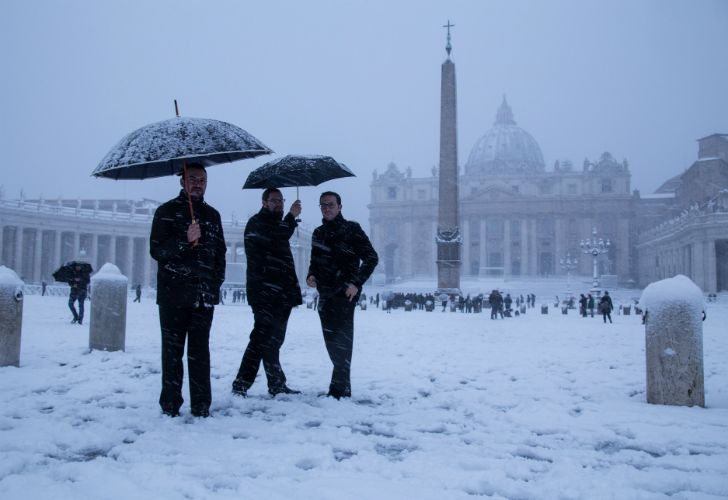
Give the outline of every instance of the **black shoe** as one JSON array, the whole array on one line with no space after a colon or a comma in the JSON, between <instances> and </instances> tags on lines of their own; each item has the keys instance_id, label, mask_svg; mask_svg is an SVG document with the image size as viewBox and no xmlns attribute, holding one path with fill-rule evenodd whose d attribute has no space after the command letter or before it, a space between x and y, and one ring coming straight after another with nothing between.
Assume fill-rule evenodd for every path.
<instances>
[{"instance_id":1,"label":"black shoe","mask_svg":"<svg viewBox=\"0 0 728 500\"><path fill-rule=\"evenodd\" d=\"M232 385L232 394L245 398L247 397L247 387L241 383L237 381L234 381Z\"/></svg>"},{"instance_id":2,"label":"black shoe","mask_svg":"<svg viewBox=\"0 0 728 500\"><path fill-rule=\"evenodd\" d=\"M174 418L174 417L178 417L180 415L179 410L163 409L162 411L164 415Z\"/></svg>"},{"instance_id":3,"label":"black shoe","mask_svg":"<svg viewBox=\"0 0 728 500\"><path fill-rule=\"evenodd\" d=\"M203 408L198 410L194 409L191 412L194 417L203 418L207 418L210 416L209 409L205 408Z\"/></svg>"},{"instance_id":4,"label":"black shoe","mask_svg":"<svg viewBox=\"0 0 728 500\"><path fill-rule=\"evenodd\" d=\"M75 318L71 320L71 324L74 324L78 322L78 319Z\"/></svg>"},{"instance_id":5,"label":"black shoe","mask_svg":"<svg viewBox=\"0 0 728 500\"><path fill-rule=\"evenodd\" d=\"M79 326L80 325L82 325L82 321L84 320L80 319L78 321Z\"/></svg>"},{"instance_id":6,"label":"black shoe","mask_svg":"<svg viewBox=\"0 0 728 500\"><path fill-rule=\"evenodd\" d=\"M273 388L269 388L268 392L271 396L275 396L279 394L301 394L301 391L297 390L295 390L285 385L282 385L284 386Z\"/></svg>"}]
</instances>

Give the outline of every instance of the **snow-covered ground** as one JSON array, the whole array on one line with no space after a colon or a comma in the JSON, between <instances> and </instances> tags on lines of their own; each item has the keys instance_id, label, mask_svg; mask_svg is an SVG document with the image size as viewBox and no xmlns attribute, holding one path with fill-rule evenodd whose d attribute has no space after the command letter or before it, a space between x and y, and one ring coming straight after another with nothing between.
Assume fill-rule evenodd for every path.
<instances>
[{"instance_id":1,"label":"snow-covered ground","mask_svg":"<svg viewBox=\"0 0 728 500\"><path fill-rule=\"evenodd\" d=\"M376 309L357 311L352 381L354 398L338 401L318 395L328 388L330 369L316 313L302 307L293 312L281 358L290 384L304 394L270 398L261 373L246 400L230 395L230 384L239 364L253 318L247 305L218 306L211 336L213 388L212 418L192 418L187 400L178 419L163 417L157 403L160 385L160 348L157 310L151 299L128 304L126 352L88 352L88 325L72 325L64 298L32 295L25 298L21 366L0 368L0 499L172 499L181 498L452 499L482 496L497 498L728 498L728 296L709 304L704 329L706 408L656 406L645 403L644 329L638 317L613 315L614 324L603 324L601 319L557 314L551 306L548 317L531 308L525 316L492 322L487 315L397 310L390 315ZM538 304L550 301L564 286L545 283L496 284L517 293L536 292ZM615 292L615 305L639 296L639 291Z\"/></svg>"}]
</instances>

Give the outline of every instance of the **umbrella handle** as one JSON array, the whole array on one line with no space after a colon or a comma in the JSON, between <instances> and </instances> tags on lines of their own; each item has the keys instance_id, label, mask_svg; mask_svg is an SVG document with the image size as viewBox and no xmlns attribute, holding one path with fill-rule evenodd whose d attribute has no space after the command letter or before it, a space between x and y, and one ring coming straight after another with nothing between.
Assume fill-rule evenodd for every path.
<instances>
[{"instance_id":1,"label":"umbrella handle","mask_svg":"<svg viewBox=\"0 0 728 500\"><path fill-rule=\"evenodd\" d=\"M192 224L197 224L197 221L195 220L193 208L190 195L186 188L185 184L185 192L187 196L188 205L190 213L191 221ZM183 182L183 186L186 182L187 178L187 168L186 161L183 160L183 176L184 174ZM198 240L194 240L191 244L193 248L198 245ZM176 99L175 104L176 106Z\"/></svg>"}]
</instances>

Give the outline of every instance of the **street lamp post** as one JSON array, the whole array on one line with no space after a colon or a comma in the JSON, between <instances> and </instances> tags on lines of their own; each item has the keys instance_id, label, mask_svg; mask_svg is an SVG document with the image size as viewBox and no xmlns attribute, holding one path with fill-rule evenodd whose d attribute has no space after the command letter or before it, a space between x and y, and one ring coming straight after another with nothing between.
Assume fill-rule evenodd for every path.
<instances>
[{"instance_id":1,"label":"street lamp post","mask_svg":"<svg viewBox=\"0 0 728 500\"><path fill-rule=\"evenodd\" d=\"M568 251L566 257L560 259L560 267L567 272L567 300L571 299L570 272L577 267L578 263L577 259L571 257Z\"/></svg>"},{"instance_id":2,"label":"street lamp post","mask_svg":"<svg viewBox=\"0 0 728 500\"><path fill-rule=\"evenodd\" d=\"M610 242L608 238L605 242L602 238L596 238L597 231L594 226L592 229L592 237L581 241L580 244L581 249L584 254L591 254L593 258L593 277L592 292L598 292L599 288L599 282L597 268L597 259L599 255L607 252L610 246Z\"/></svg>"}]
</instances>

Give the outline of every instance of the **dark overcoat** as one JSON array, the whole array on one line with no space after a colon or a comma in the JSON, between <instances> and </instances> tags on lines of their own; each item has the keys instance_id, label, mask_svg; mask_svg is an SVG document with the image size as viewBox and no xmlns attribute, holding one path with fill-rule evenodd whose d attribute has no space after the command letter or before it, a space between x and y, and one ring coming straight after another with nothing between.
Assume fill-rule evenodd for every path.
<instances>
[{"instance_id":1,"label":"dark overcoat","mask_svg":"<svg viewBox=\"0 0 728 500\"><path fill-rule=\"evenodd\" d=\"M247 299L251 306L271 307L277 304L293 307L302 304L302 298L289 241L297 225L295 218L290 212L284 218L262 207L259 212L251 217L245 227L244 240L247 263L246 279Z\"/></svg>"},{"instance_id":2,"label":"dark overcoat","mask_svg":"<svg viewBox=\"0 0 728 500\"><path fill-rule=\"evenodd\" d=\"M202 200L192 202L194 215L201 227L201 236L198 244L194 246L187 242L187 229L191 222L187 195L182 190L179 196L159 206L154 215L150 238L150 254L158 262L157 283L157 304L168 306L193 306L201 301L207 305L214 305L219 303L220 288L225 278L226 254L226 247L220 215L215 209Z\"/></svg>"}]
</instances>

